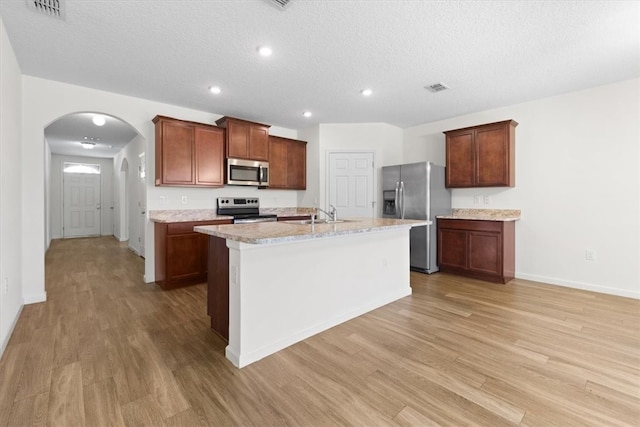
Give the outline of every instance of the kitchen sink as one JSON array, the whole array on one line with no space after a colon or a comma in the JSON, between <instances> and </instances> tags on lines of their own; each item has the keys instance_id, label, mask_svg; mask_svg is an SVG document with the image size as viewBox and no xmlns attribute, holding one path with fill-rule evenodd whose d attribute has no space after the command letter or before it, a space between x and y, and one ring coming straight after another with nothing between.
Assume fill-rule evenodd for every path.
<instances>
[{"instance_id":1,"label":"kitchen sink","mask_svg":"<svg viewBox=\"0 0 640 427\"><path fill-rule=\"evenodd\" d=\"M352 220L344 220L340 219L336 220L324 219L315 219L314 224L334 224L350 222L355 222ZM308 220L300 220L284 221L287 223L291 224L310 225L312 224L312 220L310 219Z\"/></svg>"}]
</instances>

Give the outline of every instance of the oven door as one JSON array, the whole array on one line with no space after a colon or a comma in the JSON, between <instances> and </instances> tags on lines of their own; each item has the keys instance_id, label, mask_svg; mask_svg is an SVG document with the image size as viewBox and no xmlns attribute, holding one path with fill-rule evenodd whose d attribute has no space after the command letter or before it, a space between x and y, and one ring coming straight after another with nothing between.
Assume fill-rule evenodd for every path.
<instances>
[{"instance_id":1,"label":"oven door","mask_svg":"<svg viewBox=\"0 0 640 427\"><path fill-rule=\"evenodd\" d=\"M226 183L230 185L241 185L266 187L269 183L269 166L268 162L255 161L242 159L235 159L229 158L227 161L227 179Z\"/></svg>"}]
</instances>

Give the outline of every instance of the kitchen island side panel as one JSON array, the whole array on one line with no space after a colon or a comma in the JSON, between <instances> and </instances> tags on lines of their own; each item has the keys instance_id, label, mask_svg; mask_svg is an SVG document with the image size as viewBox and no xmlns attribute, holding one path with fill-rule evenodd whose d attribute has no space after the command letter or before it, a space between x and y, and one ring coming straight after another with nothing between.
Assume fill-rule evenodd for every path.
<instances>
[{"instance_id":1,"label":"kitchen island side panel","mask_svg":"<svg viewBox=\"0 0 640 427\"><path fill-rule=\"evenodd\" d=\"M409 271L409 227L328 238L270 244L250 244L227 240L229 252L229 344L226 350L227 357L235 366L242 367L322 331L411 294Z\"/></svg>"}]
</instances>

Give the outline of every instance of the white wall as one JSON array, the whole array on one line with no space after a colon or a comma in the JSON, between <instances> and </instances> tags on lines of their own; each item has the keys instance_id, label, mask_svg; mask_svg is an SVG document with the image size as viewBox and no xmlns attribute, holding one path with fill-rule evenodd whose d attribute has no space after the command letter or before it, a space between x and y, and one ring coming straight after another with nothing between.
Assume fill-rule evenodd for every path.
<instances>
[{"instance_id":1,"label":"white wall","mask_svg":"<svg viewBox=\"0 0 640 427\"><path fill-rule=\"evenodd\" d=\"M0 19L0 172L0 357L4 350L23 306L22 287L22 245L20 232L23 220L21 178L21 146L22 96L21 75L15 55L6 33L3 23ZM44 241L44 233L39 236L41 246ZM40 159L44 156L41 152Z\"/></svg>"},{"instance_id":2,"label":"white wall","mask_svg":"<svg viewBox=\"0 0 640 427\"><path fill-rule=\"evenodd\" d=\"M303 205L311 206L318 196L319 206L323 208L327 208L327 188L326 184L328 169L328 153L336 151L369 151L374 152L376 173L375 182L380 182L381 166L393 164L398 164L402 162L402 148L403 132L401 128L383 123L363 123L359 124L323 124L319 125L317 137L317 152L315 143L313 147L313 159L318 164L317 177L310 177L317 180L318 189L317 194L306 194ZM378 201L379 192L376 188L373 201ZM377 202L377 209L381 214L381 208Z\"/></svg>"},{"instance_id":3,"label":"white wall","mask_svg":"<svg viewBox=\"0 0 640 427\"><path fill-rule=\"evenodd\" d=\"M113 225L112 213L113 199L113 159L70 156L56 155L51 155L50 190L49 196L51 204L50 219L51 236L55 239L63 238L63 225L64 221L63 212L63 171L65 162L76 163L96 164L100 165L101 169L100 179L101 183L101 235L112 235Z\"/></svg>"},{"instance_id":4,"label":"white wall","mask_svg":"<svg viewBox=\"0 0 640 427\"><path fill-rule=\"evenodd\" d=\"M52 207L51 194L51 169L52 155L49 144L45 141L45 172L44 170L45 185L45 250L49 249L52 238L51 221L51 211Z\"/></svg>"},{"instance_id":5,"label":"white wall","mask_svg":"<svg viewBox=\"0 0 640 427\"><path fill-rule=\"evenodd\" d=\"M320 156L320 126L314 126L300 131L299 134L299 139L307 141L306 152L306 191L300 191L297 200L298 206L307 207L314 207L314 202L320 200L320 193L319 180L321 163Z\"/></svg>"},{"instance_id":6,"label":"white wall","mask_svg":"<svg viewBox=\"0 0 640 427\"><path fill-rule=\"evenodd\" d=\"M516 223L516 276L525 279L640 298L640 211L639 207L640 181L640 78L591 89L459 117L415 127L405 130L404 161L431 160L444 165L444 131L513 118L520 124L516 129L516 187L508 189L454 189L452 204L458 208L522 208L522 219ZM473 198L476 194L490 196L490 205L473 205ZM585 249L597 251L597 261L585 261Z\"/></svg>"}]
</instances>

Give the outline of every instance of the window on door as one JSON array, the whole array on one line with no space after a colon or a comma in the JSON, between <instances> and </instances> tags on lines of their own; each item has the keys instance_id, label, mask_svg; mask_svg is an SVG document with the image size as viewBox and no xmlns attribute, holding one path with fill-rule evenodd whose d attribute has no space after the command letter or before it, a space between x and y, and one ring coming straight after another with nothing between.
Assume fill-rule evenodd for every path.
<instances>
[{"instance_id":1,"label":"window on door","mask_svg":"<svg viewBox=\"0 0 640 427\"><path fill-rule=\"evenodd\" d=\"M73 163L65 162L64 165L64 170L63 168L64 173L74 173L95 174L101 174L100 165L92 164L87 164Z\"/></svg>"}]
</instances>

